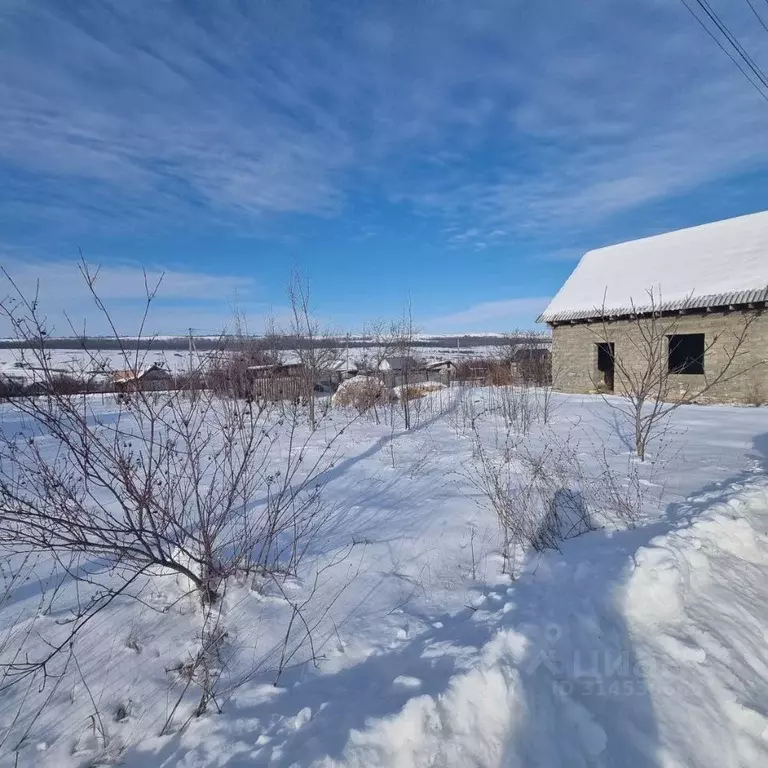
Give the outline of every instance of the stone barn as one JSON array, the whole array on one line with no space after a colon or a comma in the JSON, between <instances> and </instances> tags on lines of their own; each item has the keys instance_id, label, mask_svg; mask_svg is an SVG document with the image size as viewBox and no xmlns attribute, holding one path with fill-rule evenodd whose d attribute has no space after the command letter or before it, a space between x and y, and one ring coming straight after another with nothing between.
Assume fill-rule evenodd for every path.
<instances>
[{"instance_id":1,"label":"stone barn","mask_svg":"<svg viewBox=\"0 0 768 768\"><path fill-rule=\"evenodd\" d=\"M575 393L630 391L644 375L652 382L651 395L663 399L687 398L704 401L758 403L768 401L768 211L601 248L586 253L539 319L552 328L552 376L555 389Z\"/></svg>"}]
</instances>

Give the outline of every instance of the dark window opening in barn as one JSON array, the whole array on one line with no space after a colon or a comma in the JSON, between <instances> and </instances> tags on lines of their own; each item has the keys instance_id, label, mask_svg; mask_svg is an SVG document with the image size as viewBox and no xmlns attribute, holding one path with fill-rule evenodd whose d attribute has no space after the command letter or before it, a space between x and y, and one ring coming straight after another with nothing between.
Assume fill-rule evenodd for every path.
<instances>
[{"instance_id":1,"label":"dark window opening in barn","mask_svg":"<svg viewBox=\"0 0 768 768\"><path fill-rule=\"evenodd\" d=\"M704 366L705 338L704 334L678 334L669 336L668 361L668 369L670 373L681 374L704 374Z\"/></svg>"},{"instance_id":2,"label":"dark window opening in barn","mask_svg":"<svg viewBox=\"0 0 768 768\"><path fill-rule=\"evenodd\" d=\"M597 365L598 371L602 373L602 382L608 391L614 392L614 343L596 343L597 351Z\"/></svg>"}]
</instances>

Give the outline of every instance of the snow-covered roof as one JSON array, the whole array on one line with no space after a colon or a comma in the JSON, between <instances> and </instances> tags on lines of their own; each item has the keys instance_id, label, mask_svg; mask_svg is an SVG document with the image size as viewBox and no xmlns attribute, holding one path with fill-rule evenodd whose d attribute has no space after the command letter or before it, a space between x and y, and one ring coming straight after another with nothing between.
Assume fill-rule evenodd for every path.
<instances>
[{"instance_id":1,"label":"snow-covered roof","mask_svg":"<svg viewBox=\"0 0 768 768\"><path fill-rule=\"evenodd\" d=\"M576 268L539 318L543 322L561 322L605 315L621 315L651 310L650 291L655 309L691 309L768 301L768 211L766 211L593 250L583 256Z\"/></svg>"},{"instance_id":2,"label":"snow-covered roof","mask_svg":"<svg viewBox=\"0 0 768 768\"><path fill-rule=\"evenodd\" d=\"M160 374L164 376L169 376L168 372L157 363L153 363L144 367L137 372L130 370L120 370L112 372L112 381L117 384L140 380L152 374Z\"/></svg>"},{"instance_id":3,"label":"snow-covered roof","mask_svg":"<svg viewBox=\"0 0 768 768\"><path fill-rule=\"evenodd\" d=\"M415 358L408 356L388 356L379 363L379 370L392 370L399 371L407 369L414 370L418 367L418 363Z\"/></svg>"},{"instance_id":4,"label":"snow-covered roof","mask_svg":"<svg viewBox=\"0 0 768 768\"><path fill-rule=\"evenodd\" d=\"M341 359L332 363L328 366L329 370L339 372L350 372L358 370L358 365L351 361L345 359Z\"/></svg>"}]
</instances>

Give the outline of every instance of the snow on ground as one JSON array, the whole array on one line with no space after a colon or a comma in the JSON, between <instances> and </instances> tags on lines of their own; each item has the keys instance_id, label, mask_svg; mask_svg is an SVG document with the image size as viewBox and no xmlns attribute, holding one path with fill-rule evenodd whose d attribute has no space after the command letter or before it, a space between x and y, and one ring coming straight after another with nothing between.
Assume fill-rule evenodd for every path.
<instances>
[{"instance_id":1,"label":"snow on ground","mask_svg":"<svg viewBox=\"0 0 768 768\"><path fill-rule=\"evenodd\" d=\"M346 425L339 458L328 474L323 496L336 507L336 525L314 551L314 564L330 562L354 542L351 555L324 574L322 591L334 605L317 609L317 669L302 648L275 687L274 653L287 606L277 595L243 586L229 593L224 610L232 649L232 680L255 658L266 659L254 678L232 690L220 715L210 714L167 736L158 734L179 690L169 671L195 643L196 607L179 599L173 583L157 582L147 600L168 608L166 614L132 603L118 604L99 617L78 650L90 695L78 679L56 694L21 746L18 765L90 766L103 747L93 742L93 702L107 721L114 758L126 766L426 766L762 766L768 760L768 409L689 406L678 410L663 444L651 450L653 460L640 465L630 456L627 435L614 410L598 397L555 395L550 426L532 428L532 441L567 436L586 464L605 449L613 470L633 475L645 493L642 521L635 529L604 528L564 542L561 553L528 554L515 581L500 573L499 540L493 516L479 505L465 474L472 461L471 415L488 405L488 390L451 390L411 402L415 428L407 433L387 422L387 411ZM38 573L14 592L11 609L35 612L44 573ZM23 428L7 405L0 407L3 429ZM500 424L489 417L482 424L489 444L499 437ZM15 711L7 694L0 702L0 729ZM312 578L311 568L287 588L300 595ZM15 753L0 748L0 764L14 765ZM328 418L342 424L346 416L332 409ZM317 439L336 427L326 420Z\"/></svg>"},{"instance_id":2,"label":"snow on ground","mask_svg":"<svg viewBox=\"0 0 768 768\"><path fill-rule=\"evenodd\" d=\"M48 354L48 363L52 368L75 375L81 375L100 370L112 371L139 368L153 364L157 364L174 374L184 374L192 368L204 366L211 352L204 350L193 350L191 357L189 351L183 349L139 350L138 355L127 340L125 353L118 350L96 350L89 352L79 349L49 349ZM426 363L448 360L457 362L463 359L492 356L497 353L497 347L491 345L472 347L415 347L414 354ZM34 369L37 365L34 355L30 350L0 349L0 374L30 381L35 380ZM348 351L345 347L340 353L341 357L354 363L370 356L371 348L349 346ZM298 359L290 350L282 353L285 362L294 362Z\"/></svg>"},{"instance_id":3,"label":"snow on ground","mask_svg":"<svg viewBox=\"0 0 768 768\"><path fill-rule=\"evenodd\" d=\"M179 374L188 372L190 368L190 357L188 352L183 350L140 350L138 353L128 347L125 353L118 350L100 350L89 352L79 349L52 349L47 352L48 365L54 370L79 376L91 374L100 371L116 371L136 368L140 369L151 364L157 364L172 373ZM38 362L32 350L1 349L0 354L0 375L31 381L42 378L42 374L36 373ZM192 365L198 366L206 353L193 354Z\"/></svg>"}]
</instances>

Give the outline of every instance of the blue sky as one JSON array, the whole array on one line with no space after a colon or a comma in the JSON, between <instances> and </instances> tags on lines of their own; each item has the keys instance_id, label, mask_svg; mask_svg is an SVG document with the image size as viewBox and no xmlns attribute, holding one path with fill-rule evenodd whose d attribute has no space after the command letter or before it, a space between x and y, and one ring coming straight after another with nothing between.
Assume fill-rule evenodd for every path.
<instances>
[{"instance_id":1,"label":"blue sky","mask_svg":"<svg viewBox=\"0 0 768 768\"><path fill-rule=\"evenodd\" d=\"M102 268L99 287L124 332L134 330L141 304L141 267L167 273L149 325L158 332L213 331L227 323L235 298L257 331L266 315L285 316L285 284L294 265L310 280L318 317L339 328L357 330L369 319L398 316L409 295L418 325L426 332L495 331L530 325L585 250L618 241L768 208L768 107L676 0L504 1L236 2L0 0L0 261L27 290L39 277L41 294L59 333L68 332L58 311L63 309L93 332L104 331L103 322L92 312L74 267L79 249ZM768 68L768 34L759 28L746 2L711 0L756 57Z\"/></svg>"}]
</instances>

